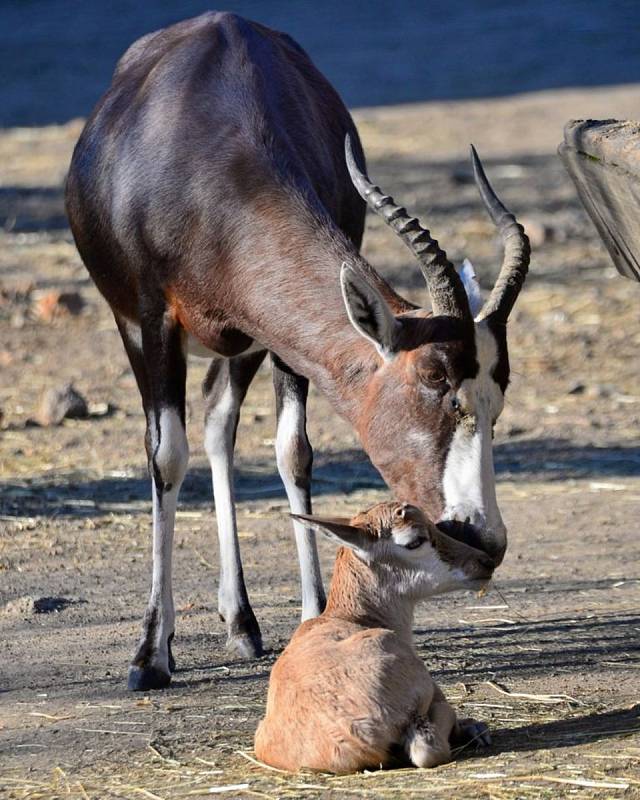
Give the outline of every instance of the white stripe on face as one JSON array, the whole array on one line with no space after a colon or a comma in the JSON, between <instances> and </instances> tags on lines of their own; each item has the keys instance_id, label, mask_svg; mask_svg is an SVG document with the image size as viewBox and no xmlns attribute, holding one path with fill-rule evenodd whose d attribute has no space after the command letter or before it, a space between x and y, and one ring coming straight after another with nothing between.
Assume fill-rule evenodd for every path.
<instances>
[{"instance_id":1,"label":"white stripe on face","mask_svg":"<svg viewBox=\"0 0 640 800\"><path fill-rule=\"evenodd\" d=\"M504 400L502 391L491 374L498 361L497 343L485 320L475 325L477 357L479 368L476 378L464 380L457 393L463 413L468 417L458 424L448 453L443 476L443 488L445 508L442 518L448 520L468 521L479 529L493 534L497 546L501 547L506 544L506 531L497 505L492 447L492 428L503 407Z\"/></svg>"}]
</instances>

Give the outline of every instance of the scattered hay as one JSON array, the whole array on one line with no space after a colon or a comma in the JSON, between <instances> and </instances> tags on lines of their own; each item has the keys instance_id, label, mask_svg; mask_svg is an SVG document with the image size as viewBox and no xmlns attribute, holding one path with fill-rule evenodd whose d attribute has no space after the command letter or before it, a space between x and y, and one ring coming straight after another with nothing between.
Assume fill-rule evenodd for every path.
<instances>
[{"instance_id":1,"label":"scattered hay","mask_svg":"<svg viewBox=\"0 0 640 800\"><path fill-rule=\"evenodd\" d=\"M514 698L518 698L533 702L547 704L567 703L575 705L585 705L582 702L568 695L562 694L534 694L519 692L514 692L503 687L491 681L486 681L485 684L499 693Z\"/></svg>"},{"instance_id":2,"label":"scattered hay","mask_svg":"<svg viewBox=\"0 0 640 800\"><path fill-rule=\"evenodd\" d=\"M438 800L538 800L577 796L585 800L640 796L640 719L633 709L619 711L618 729L605 731L598 727L598 707L593 705L576 718L570 702L544 709L544 716L535 711L541 696L500 691L532 704L528 728L519 727L521 704L500 706L509 719L509 727L496 730L496 746L483 753L467 752L459 760L432 770L405 769L370 771L350 776L336 776L319 773L288 773L263 763L245 749L230 749L229 744L235 737L225 730L225 740L211 746L206 757L195 753L178 758L165 755L152 743L146 752L127 761L107 764L74 775L57 767L47 778L9 774L0 778L6 800L113 800L144 798L151 800L178 800L214 796L241 798L259 797L287 800L297 798L420 798ZM559 736L551 734L554 726L570 726L574 720L585 725ZM541 726L536 739L535 726ZM594 730L584 729L590 723Z\"/></svg>"}]
</instances>

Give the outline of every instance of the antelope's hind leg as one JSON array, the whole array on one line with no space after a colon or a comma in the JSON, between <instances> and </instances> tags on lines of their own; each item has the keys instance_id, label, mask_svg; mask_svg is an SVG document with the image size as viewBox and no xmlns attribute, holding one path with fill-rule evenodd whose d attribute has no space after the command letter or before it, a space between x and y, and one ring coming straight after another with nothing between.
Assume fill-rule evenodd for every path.
<instances>
[{"instance_id":1,"label":"antelope's hind leg","mask_svg":"<svg viewBox=\"0 0 640 800\"><path fill-rule=\"evenodd\" d=\"M244 579L238 539L233 484L233 454L240 409L248 388L266 354L262 351L228 359L217 359L212 362L203 386L206 401L205 424L205 447L211 466L220 555L220 577L218 597L219 614L226 624L228 648L247 658L258 657L263 653L261 632L249 601Z\"/></svg>"},{"instance_id":2,"label":"antelope's hind leg","mask_svg":"<svg viewBox=\"0 0 640 800\"><path fill-rule=\"evenodd\" d=\"M144 618L141 640L129 669L128 689L139 691L164 688L169 685L175 665L171 651L171 642L174 635L175 615L172 591L172 553L175 515L179 491L187 468L188 448L185 427L185 396L186 366L181 329L160 307L142 317L140 329L120 319L116 320L140 390L146 418L145 442L152 485L153 545L153 567L151 592Z\"/></svg>"},{"instance_id":3,"label":"antelope's hind leg","mask_svg":"<svg viewBox=\"0 0 640 800\"><path fill-rule=\"evenodd\" d=\"M311 514L311 474L313 455L306 431L306 404L308 392L308 380L292 372L277 356L273 355L272 359L277 419L276 450L277 466L286 491L291 511L298 514ZM298 521L293 523L300 568L302 592L302 621L322 614L326 602L315 536L310 528Z\"/></svg>"}]
</instances>

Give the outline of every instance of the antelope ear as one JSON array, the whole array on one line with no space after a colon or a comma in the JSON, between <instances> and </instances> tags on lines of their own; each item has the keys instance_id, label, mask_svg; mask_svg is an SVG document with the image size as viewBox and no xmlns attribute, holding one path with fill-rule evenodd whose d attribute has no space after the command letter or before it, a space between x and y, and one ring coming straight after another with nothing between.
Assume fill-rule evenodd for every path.
<instances>
[{"instance_id":1,"label":"antelope ear","mask_svg":"<svg viewBox=\"0 0 640 800\"><path fill-rule=\"evenodd\" d=\"M332 540L340 544L364 554L369 552L375 540L365 529L351 525L349 518L331 517L324 517L312 515L290 514L292 518L305 523L315 530L319 530Z\"/></svg>"},{"instance_id":2,"label":"antelope ear","mask_svg":"<svg viewBox=\"0 0 640 800\"><path fill-rule=\"evenodd\" d=\"M356 330L363 336L372 342L382 357L386 360L390 360L395 355L399 330L401 325L394 315L379 291L362 276L347 264L343 263L340 277L343 297L349 319Z\"/></svg>"}]
</instances>

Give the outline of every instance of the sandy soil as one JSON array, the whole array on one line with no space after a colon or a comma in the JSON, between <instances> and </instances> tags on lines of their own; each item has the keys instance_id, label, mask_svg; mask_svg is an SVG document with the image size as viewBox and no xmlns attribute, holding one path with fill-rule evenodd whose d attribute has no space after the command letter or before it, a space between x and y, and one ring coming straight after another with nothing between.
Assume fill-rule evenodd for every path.
<instances>
[{"instance_id":1,"label":"sandy soil","mask_svg":"<svg viewBox=\"0 0 640 800\"><path fill-rule=\"evenodd\" d=\"M297 623L299 592L294 546L273 455L274 413L269 370L261 370L244 405L237 452L240 537L249 591L270 652L258 662L242 662L224 651L224 629L217 617L215 519L203 447L199 390L205 363L194 359L189 374L191 469L183 490L176 535L175 586L179 614L175 647L178 669L171 690L144 696L126 693L126 673L148 592L150 507L142 441L143 418L132 375L107 308L90 283L71 242L63 215L61 183L80 125L0 132L0 293L0 706L0 796L10 798L200 797L223 789L226 797L640 797L640 589L638 524L640 457L637 436L640 419L640 286L617 277L554 152L568 117L632 116L640 98L640 86L586 92L557 92L498 100L367 110L357 113L373 176L424 218L453 257L471 256L487 287L497 268L496 244L472 185L465 153L468 141L475 141L502 196L529 226L535 246L530 279L509 325L513 380L496 439L499 498L510 533L510 548L491 593L451 595L420 607L416 622L418 650L460 712L486 720L494 731L494 747L429 773L400 771L345 778L277 773L250 762L253 732L264 706L269 669ZM317 511L352 512L388 495L358 446L355 436L315 391L310 402L310 436L316 450L314 491ZM419 301L426 297L418 269L380 221L370 218L364 252L400 289ZM89 399L91 415L54 428L33 424L43 390L70 381ZM85 306L79 314L62 313L51 300L53 291L79 292ZM324 571L330 575L333 548L321 542Z\"/></svg>"}]
</instances>

